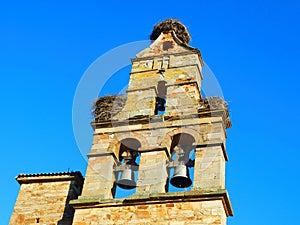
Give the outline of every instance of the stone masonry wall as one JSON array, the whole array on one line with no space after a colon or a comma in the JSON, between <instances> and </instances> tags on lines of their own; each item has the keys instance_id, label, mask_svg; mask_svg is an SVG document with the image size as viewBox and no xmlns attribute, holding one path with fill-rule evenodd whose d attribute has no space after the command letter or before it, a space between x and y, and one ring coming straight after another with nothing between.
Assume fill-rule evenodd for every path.
<instances>
[{"instance_id":1,"label":"stone masonry wall","mask_svg":"<svg viewBox=\"0 0 300 225\"><path fill-rule=\"evenodd\" d=\"M225 188L225 160L223 152L221 145L209 147L196 148L195 164L194 175L194 186L196 189L209 190L219 190Z\"/></svg>"},{"instance_id":2,"label":"stone masonry wall","mask_svg":"<svg viewBox=\"0 0 300 225\"><path fill-rule=\"evenodd\" d=\"M68 204L69 200L77 198L80 193L82 184L82 179L79 183L75 181L67 175L65 176L56 176L52 177L53 181L49 176L45 177L33 177L34 182L30 181L31 178L23 178L25 181L21 185L18 197L10 221L9 225L28 225L35 224L58 225L71 225L72 223L74 213L74 209ZM55 180L58 178L67 178L67 180ZM47 179L47 181L43 180L38 181L39 178Z\"/></svg>"},{"instance_id":3,"label":"stone masonry wall","mask_svg":"<svg viewBox=\"0 0 300 225\"><path fill-rule=\"evenodd\" d=\"M146 204L127 206L83 209L76 209L73 225L123 225L127 224L134 225L190 225L194 224L201 225L226 225L226 215L221 200L213 200L211 201L179 202L174 202L154 204Z\"/></svg>"},{"instance_id":4,"label":"stone masonry wall","mask_svg":"<svg viewBox=\"0 0 300 225\"><path fill-rule=\"evenodd\" d=\"M112 198L112 195L111 190L113 186L114 179L113 168L115 161L112 155L104 155L101 157L91 157L90 156L85 179L85 185L82 194L82 196L87 196L100 195L105 198Z\"/></svg>"},{"instance_id":5,"label":"stone masonry wall","mask_svg":"<svg viewBox=\"0 0 300 225\"><path fill-rule=\"evenodd\" d=\"M136 193L138 194L153 193L161 193L165 192L166 179L167 179L166 163L167 159L166 154L164 151L155 151L153 152L145 152L141 154L140 166L139 169L137 187Z\"/></svg>"}]
</instances>

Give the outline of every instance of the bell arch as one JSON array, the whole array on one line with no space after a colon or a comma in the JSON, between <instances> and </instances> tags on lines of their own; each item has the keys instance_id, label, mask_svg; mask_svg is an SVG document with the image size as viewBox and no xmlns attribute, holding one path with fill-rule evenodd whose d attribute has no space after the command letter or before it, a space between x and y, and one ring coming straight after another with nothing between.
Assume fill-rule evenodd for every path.
<instances>
[{"instance_id":1,"label":"bell arch","mask_svg":"<svg viewBox=\"0 0 300 225\"><path fill-rule=\"evenodd\" d=\"M130 131L128 132L123 132L115 134L115 138L117 142L118 142L120 146L122 142L126 147L135 147L134 144L135 143L137 143L135 144L140 146L138 147L147 146L148 144L148 142L146 137L142 134L137 132ZM137 147L136 150L138 149Z\"/></svg>"},{"instance_id":2,"label":"bell arch","mask_svg":"<svg viewBox=\"0 0 300 225\"><path fill-rule=\"evenodd\" d=\"M170 154L171 152L171 147L173 139L176 135L186 133L184 134L189 134L190 136L194 138L194 142L198 142L200 135L199 136L199 131L196 129L189 128L185 127L180 127L175 129L174 129L165 134L159 146L167 146Z\"/></svg>"},{"instance_id":3,"label":"bell arch","mask_svg":"<svg viewBox=\"0 0 300 225\"><path fill-rule=\"evenodd\" d=\"M175 191L181 191L186 189L190 187L193 183L192 179L193 177L193 172L192 168L194 167L194 145L195 139L192 135L185 133L178 133L173 136L170 148L171 154L169 159L168 172L167 190L170 192Z\"/></svg>"},{"instance_id":4,"label":"bell arch","mask_svg":"<svg viewBox=\"0 0 300 225\"><path fill-rule=\"evenodd\" d=\"M114 193L114 197L123 197L128 196L134 193L135 191L138 172L139 166L139 154L138 150L141 146L140 141L134 138L125 138L120 141L120 145L119 149L118 160L115 166L115 178Z\"/></svg>"},{"instance_id":5,"label":"bell arch","mask_svg":"<svg viewBox=\"0 0 300 225\"><path fill-rule=\"evenodd\" d=\"M135 138L125 138L121 140L120 143L119 160L122 158L122 154L126 151L138 152L137 151L139 150L137 149L141 147L141 144L139 140Z\"/></svg>"}]
</instances>

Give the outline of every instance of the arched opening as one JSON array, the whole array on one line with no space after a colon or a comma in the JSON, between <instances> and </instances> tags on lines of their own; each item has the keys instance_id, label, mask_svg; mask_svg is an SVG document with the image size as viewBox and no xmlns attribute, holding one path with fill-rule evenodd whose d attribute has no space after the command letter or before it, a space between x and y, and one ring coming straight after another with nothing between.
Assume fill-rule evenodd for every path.
<instances>
[{"instance_id":1,"label":"arched opening","mask_svg":"<svg viewBox=\"0 0 300 225\"><path fill-rule=\"evenodd\" d=\"M166 93L167 95L166 82L163 80L162 80L158 82L157 89L156 103L155 108L155 115L163 115L165 113L166 103Z\"/></svg>"},{"instance_id":2,"label":"arched opening","mask_svg":"<svg viewBox=\"0 0 300 225\"><path fill-rule=\"evenodd\" d=\"M115 168L115 177L116 179L113 190L113 194L115 198L121 198L129 196L135 193L136 189L136 185L138 174L140 155L137 149L142 146L137 139L131 138L126 138L121 141L119 153L119 160Z\"/></svg>"},{"instance_id":3,"label":"arched opening","mask_svg":"<svg viewBox=\"0 0 300 225\"><path fill-rule=\"evenodd\" d=\"M174 192L187 191L191 189L193 185L194 171L194 167L195 153L193 144L195 141L194 137L188 134L184 133L180 133L173 136L171 147L171 156L169 160L168 171L169 176L167 183L167 192Z\"/></svg>"}]
</instances>

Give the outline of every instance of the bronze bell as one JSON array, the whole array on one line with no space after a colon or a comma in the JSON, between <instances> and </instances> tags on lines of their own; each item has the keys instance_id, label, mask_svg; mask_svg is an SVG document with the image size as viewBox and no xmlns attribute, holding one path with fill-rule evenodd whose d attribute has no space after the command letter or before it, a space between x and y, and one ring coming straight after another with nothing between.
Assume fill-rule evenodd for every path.
<instances>
[{"instance_id":1,"label":"bronze bell","mask_svg":"<svg viewBox=\"0 0 300 225\"><path fill-rule=\"evenodd\" d=\"M189 174L188 169L185 165L177 165L174 170L174 174L170 181L173 186L180 188L185 188L191 186L192 182L193 181L189 178Z\"/></svg>"},{"instance_id":2,"label":"bronze bell","mask_svg":"<svg viewBox=\"0 0 300 225\"><path fill-rule=\"evenodd\" d=\"M122 172L120 179L116 182L118 186L124 189L132 189L136 187L136 183L134 179L134 173L132 169L130 168L125 168Z\"/></svg>"}]
</instances>

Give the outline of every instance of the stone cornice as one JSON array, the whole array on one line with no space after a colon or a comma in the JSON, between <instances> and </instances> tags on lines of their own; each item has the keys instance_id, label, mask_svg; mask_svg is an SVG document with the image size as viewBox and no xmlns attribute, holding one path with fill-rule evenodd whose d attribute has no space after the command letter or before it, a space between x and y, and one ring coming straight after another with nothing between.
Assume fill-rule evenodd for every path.
<instances>
[{"instance_id":1,"label":"stone cornice","mask_svg":"<svg viewBox=\"0 0 300 225\"><path fill-rule=\"evenodd\" d=\"M154 126L154 123L158 123L163 122L165 127L174 127L173 123L168 124L169 121L177 121L175 120L181 121L180 125L185 126L193 124L212 123L219 122L221 121L224 125L224 132L227 127L226 120L227 117L224 109L219 110L213 110L202 112L197 113L199 114L194 114L175 116L151 116L147 115L143 116L139 116L125 120L121 121L114 120L110 120L101 122L91 122L91 126L95 129L95 133L113 133L117 132L147 129L149 128L145 127L141 128L143 124L152 124L151 129L154 129L154 127L160 127L158 126ZM103 132L99 131L103 129Z\"/></svg>"},{"instance_id":2,"label":"stone cornice","mask_svg":"<svg viewBox=\"0 0 300 225\"><path fill-rule=\"evenodd\" d=\"M101 196L80 196L79 199L69 201L71 206L75 209L97 208L110 207L117 207L137 205L146 204L160 204L182 202L193 202L206 201L221 200L222 202L227 216L233 216L233 212L231 204L227 190L223 189L222 190L204 191L194 190L187 192L178 192L162 193L158 193L143 195L134 195L127 198L107 199L102 199Z\"/></svg>"}]
</instances>

